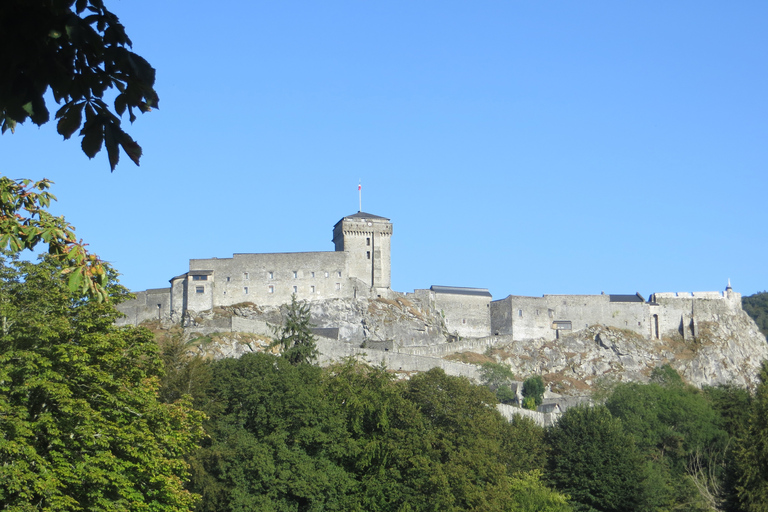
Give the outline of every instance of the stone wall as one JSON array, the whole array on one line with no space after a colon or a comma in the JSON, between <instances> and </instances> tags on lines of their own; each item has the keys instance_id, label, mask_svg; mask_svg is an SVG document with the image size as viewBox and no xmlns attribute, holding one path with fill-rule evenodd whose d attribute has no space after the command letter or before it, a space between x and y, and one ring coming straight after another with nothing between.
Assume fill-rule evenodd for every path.
<instances>
[{"instance_id":1,"label":"stone wall","mask_svg":"<svg viewBox=\"0 0 768 512\"><path fill-rule=\"evenodd\" d=\"M171 300L170 291L168 288L152 289L134 293L135 299L125 302L117 307L126 317L117 320L116 325L138 325L146 321L150 321L161 320L169 317L171 309Z\"/></svg>"},{"instance_id":2,"label":"stone wall","mask_svg":"<svg viewBox=\"0 0 768 512\"><path fill-rule=\"evenodd\" d=\"M434 308L443 316L447 331L461 338L476 338L491 335L491 319L490 308L491 294L485 289L433 286L430 289Z\"/></svg>"},{"instance_id":3,"label":"stone wall","mask_svg":"<svg viewBox=\"0 0 768 512\"><path fill-rule=\"evenodd\" d=\"M385 218L362 212L353 215L344 217L334 226L333 235L333 240L336 252L345 252L347 259L347 265L349 276L354 277L367 284L368 287L377 290L388 290L391 286L391 268L390 243L393 230L391 222Z\"/></svg>"},{"instance_id":4,"label":"stone wall","mask_svg":"<svg viewBox=\"0 0 768 512\"><path fill-rule=\"evenodd\" d=\"M347 270L345 253L336 252L309 252L305 253L236 254L232 258L190 259L190 272L206 270L212 271L210 292L213 305L224 306L245 302L252 302L265 305L277 305L289 303L293 294L300 300L319 300L354 296L354 285L350 282ZM198 311L211 308L197 309L190 299L197 294L191 293L188 309Z\"/></svg>"},{"instance_id":5,"label":"stone wall","mask_svg":"<svg viewBox=\"0 0 768 512\"><path fill-rule=\"evenodd\" d=\"M651 337L651 317L649 305L636 295L545 295L541 297L531 297L511 296L491 303L491 313L492 333L513 336L516 340L529 339L538 339L553 340L564 334L586 328L592 325L603 325L632 331L646 337Z\"/></svg>"},{"instance_id":6,"label":"stone wall","mask_svg":"<svg viewBox=\"0 0 768 512\"><path fill-rule=\"evenodd\" d=\"M475 381L479 381L478 367L474 365L446 360L438 358L421 356L394 352L360 348L349 344L339 343L333 340L318 338L317 347L322 354L318 362L322 365L326 365L332 362L351 357L374 366L382 365L395 372L426 372L433 368L441 368L449 375L466 377Z\"/></svg>"}]
</instances>

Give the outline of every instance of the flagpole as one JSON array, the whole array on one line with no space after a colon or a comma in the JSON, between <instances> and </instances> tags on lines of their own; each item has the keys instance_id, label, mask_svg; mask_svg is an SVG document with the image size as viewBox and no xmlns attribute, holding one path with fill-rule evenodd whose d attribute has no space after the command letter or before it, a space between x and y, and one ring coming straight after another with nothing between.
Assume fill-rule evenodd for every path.
<instances>
[{"instance_id":1,"label":"flagpole","mask_svg":"<svg viewBox=\"0 0 768 512\"><path fill-rule=\"evenodd\" d=\"M362 205L361 186L361 182L359 181L358 189L359 195L359 212L362 212Z\"/></svg>"}]
</instances>

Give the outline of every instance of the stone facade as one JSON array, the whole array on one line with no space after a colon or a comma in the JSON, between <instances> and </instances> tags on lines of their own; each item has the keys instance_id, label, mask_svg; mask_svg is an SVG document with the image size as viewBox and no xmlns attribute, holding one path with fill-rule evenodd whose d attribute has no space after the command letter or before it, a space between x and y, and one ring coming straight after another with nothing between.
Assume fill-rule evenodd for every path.
<instances>
[{"instance_id":1,"label":"stone facade","mask_svg":"<svg viewBox=\"0 0 768 512\"><path fill-rule=\"evenodd\" d=\"M731 315L741 311L741 294L734 292L729 285L724 292L710 292L654 293L647 302L641 295L546 295L539 297L508 296L504 299L491 302L491 322L493 335L510 335L514 340L535 339L554 340L565 334L581 330L593 325L599 325L632 331L648 339L660 339L664 337L679 335L684 339L691 339L698 335L697 329L700 322L716 321L719 315Z\"/></svg>"},{"instance_id":2,"label":"stone facade","mask_svg":"<svg viewBox=\"0 0 768 512\"><path fill-rule=\"evenodd\" d=\"M148 290L136 293L136 299L121 305L120 309L126 316L120 323L137 324L149 320L178 322L218 308L250 303L263 307L276 307L290 302L292 295L310 303L314 322L319 328L335 330L340 340L355 343L371 342L397 344L401 347L425 346L498 335L513 340L554 340L596 325L626 330L648 339L659 339L680 336L683 340L696 339L702 327L741 313L741 296L728 286L724 292L654 293L647 301L640 295L545 295L541 297L510 296L494 302L487 289L437 286L402 295L391 290L391 250L392 223L386 218L362 212L341 218L333 227L334 251L293 253L235 254L230 258L191 259L188 272L170 279L170 288ZM405 326L401 329L383 322L373 322L371 315L386 302L346 302L350 299L382 299L398 305L419 327ZM337 310L357 303L355 312Z\"/></svg>"},{"instance_id":3,"label":"stone facade","mask_svg":"<svg viewBox=\"0 0 768 512\"><path fill-rule=\"evenodd\" d=\"M455 338L476 338L488 336L491 331L491 312L490 307L492 296L488 290L483 288L450 287L433 285L429 290L415 290L413 295L422 301L426 301L430 307L442 316L447 332Z\"/></svg>"},{"instance_id":4,"label":"stone facade","mask_svg":"<svg viewBox=\"0 0 768 512\"><path fill-rule=\"evenodd\" d=\"M276 306L290 302L292 294L303 301L321 301L340 298L377 297L390 295L391 271L390 242L393 227L389 219L362 212L342 218L333 228L335 251L294 253L236 254L229 258L191 259L187 273L171 278L169 289L154 289L136 293L136 299L121 305L120 310L127 315L120 323L136 324L149 320L164 320L179 321L186 315L245 302L263 305Z\"/></svg>"}]
</instances>

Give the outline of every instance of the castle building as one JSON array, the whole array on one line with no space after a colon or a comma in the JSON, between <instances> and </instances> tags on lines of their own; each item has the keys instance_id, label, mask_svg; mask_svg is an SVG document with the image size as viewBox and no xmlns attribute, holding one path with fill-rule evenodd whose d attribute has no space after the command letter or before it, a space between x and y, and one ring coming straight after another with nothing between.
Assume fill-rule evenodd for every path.
<instances>
[{"instance_id":1,"label":"castle building","mask_svg":"<svg viewBox=\"0 0 768 512\"><path fill-rule=\"evenodd\" d=\"M189 271L170 280L170 288L152 289L136 293L136 298L121 305L120 310L126 314L125 322L137 324L147 320L168 318L178 320L188 313L204 311L245 302L276 306L290 302L292 294L298 299L311 301L342 298L386 296L391 293L391 258L390 253L392 230L390 219L362 212L341 218L333 228L333 241L336 251L289 253L235 254L230 258L190 259Z\"/></svg>"},{"instance_id":2,"label":"castle building","mask_svg":"<svg viewBox=\"0 0 768 512\"><path fill-rule=\"evenodd\" d=\"M491 336L507 336L514 340L545 339L549 341L596 324L628 330L650 339L681 335L685 339L696 338L702 325L717 320L720 316L741 313L741 295L731 289L730 282L724 292L653 293L647 301L640 295L544 295L540 297L509 296L495 302L487 289L437 286L404 294L391 291L391 238L393 230L390 219L362 212L341 218L333 227L334 251L289 253L234 254L231 258L190 259L188 272L170 279L170 288L152 289L135 293L136 298L118 306L126 316L120 324L137 324L149 320L181 320L187 316L221 307L250 302L260 306L279 306L290 302L293 295L299 300L313 302L334 299L411 297L440 314L445 333L458 338L479 338Z\"/></svg>"},{"instance_id":3,"label":"castle building","mask_svg":"<svg viewBox=\"0 0 768 512\"><path fill-rule=\"evenodd\" d=\"M632 331L648 339L659 339L665 336L679 335L686 339L693 339L698 335L700 323L715 321L719 315L730 315L742 311L740 294L733 291L729 283L724 292L697 292L653 293L647 301L638 293L634 295L546 295L539 297L510 296L490 303L492 334L510 336L514 339L541 339L554 340L563 335L595 325L602 325Z\"/></svg>"}]
</instances>

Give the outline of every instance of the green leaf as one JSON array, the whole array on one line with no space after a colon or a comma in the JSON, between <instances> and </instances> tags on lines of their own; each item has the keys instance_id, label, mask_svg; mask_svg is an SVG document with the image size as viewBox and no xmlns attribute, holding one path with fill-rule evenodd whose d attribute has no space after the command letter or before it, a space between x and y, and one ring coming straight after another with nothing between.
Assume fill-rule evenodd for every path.
<instances>
[{"instance_id":1,"label":"green leaf","mask_svg":"<svg viewBox=\"0 0 768 512\"><path fill-rule=\"evenodd\" d=\"M121 130L120 140L119 142L128 156L137 166L140 165L140 159L142 155L142 149L128 134Z\"/></svg>"},{"instance_id":2,"label":"green leaf","mask_svg":"<svg viewBox=\"0 0 768 512\"><path fill-rule=\"evenodd\" d=\"M123 132L119 127L111 123L106 123L104 127L105 138L104 140L112 172L114 170L119 160L119 155L118 138ZM114 134L117 130L118 134Z\"/></svg>"},{"instance_id":3,"label":"green leaf","mask_svg":"<svg viewBox=\"0 0 768 512\"><path fill-rule=\"evenodd\" d=\"M68 281L68 289L72 292L77 292L80 288L82 284L83 280L83 276L80 269L76 269L76 270L70 273Z\"/></svg>"},{"instance_id":4,"label":"green leaf","mask_svg":"<svg viewBox=\"0 0 768 512\"><path fill-rule=\"evenodd\" d=\"M94 119L95 122L87 123L80 132L83 136L81 146L84 152L89 158L93 158L100 150L103 142L104 134L103 126L98 120Z\"/></svg>"},{"instance_id":5,"label":"green leaf","mask_svg":"<svg viewBox=\"0 0 768 512\"><path fill-rule=\"evenodd\" d=\"M63 136L65 140L70 138L73 133L79 128L82 122L82 111L85 103L73 104L69 103L70 106L60 119L57 125L57 130L59 134Z\"/></svg>"}]
</instances>

